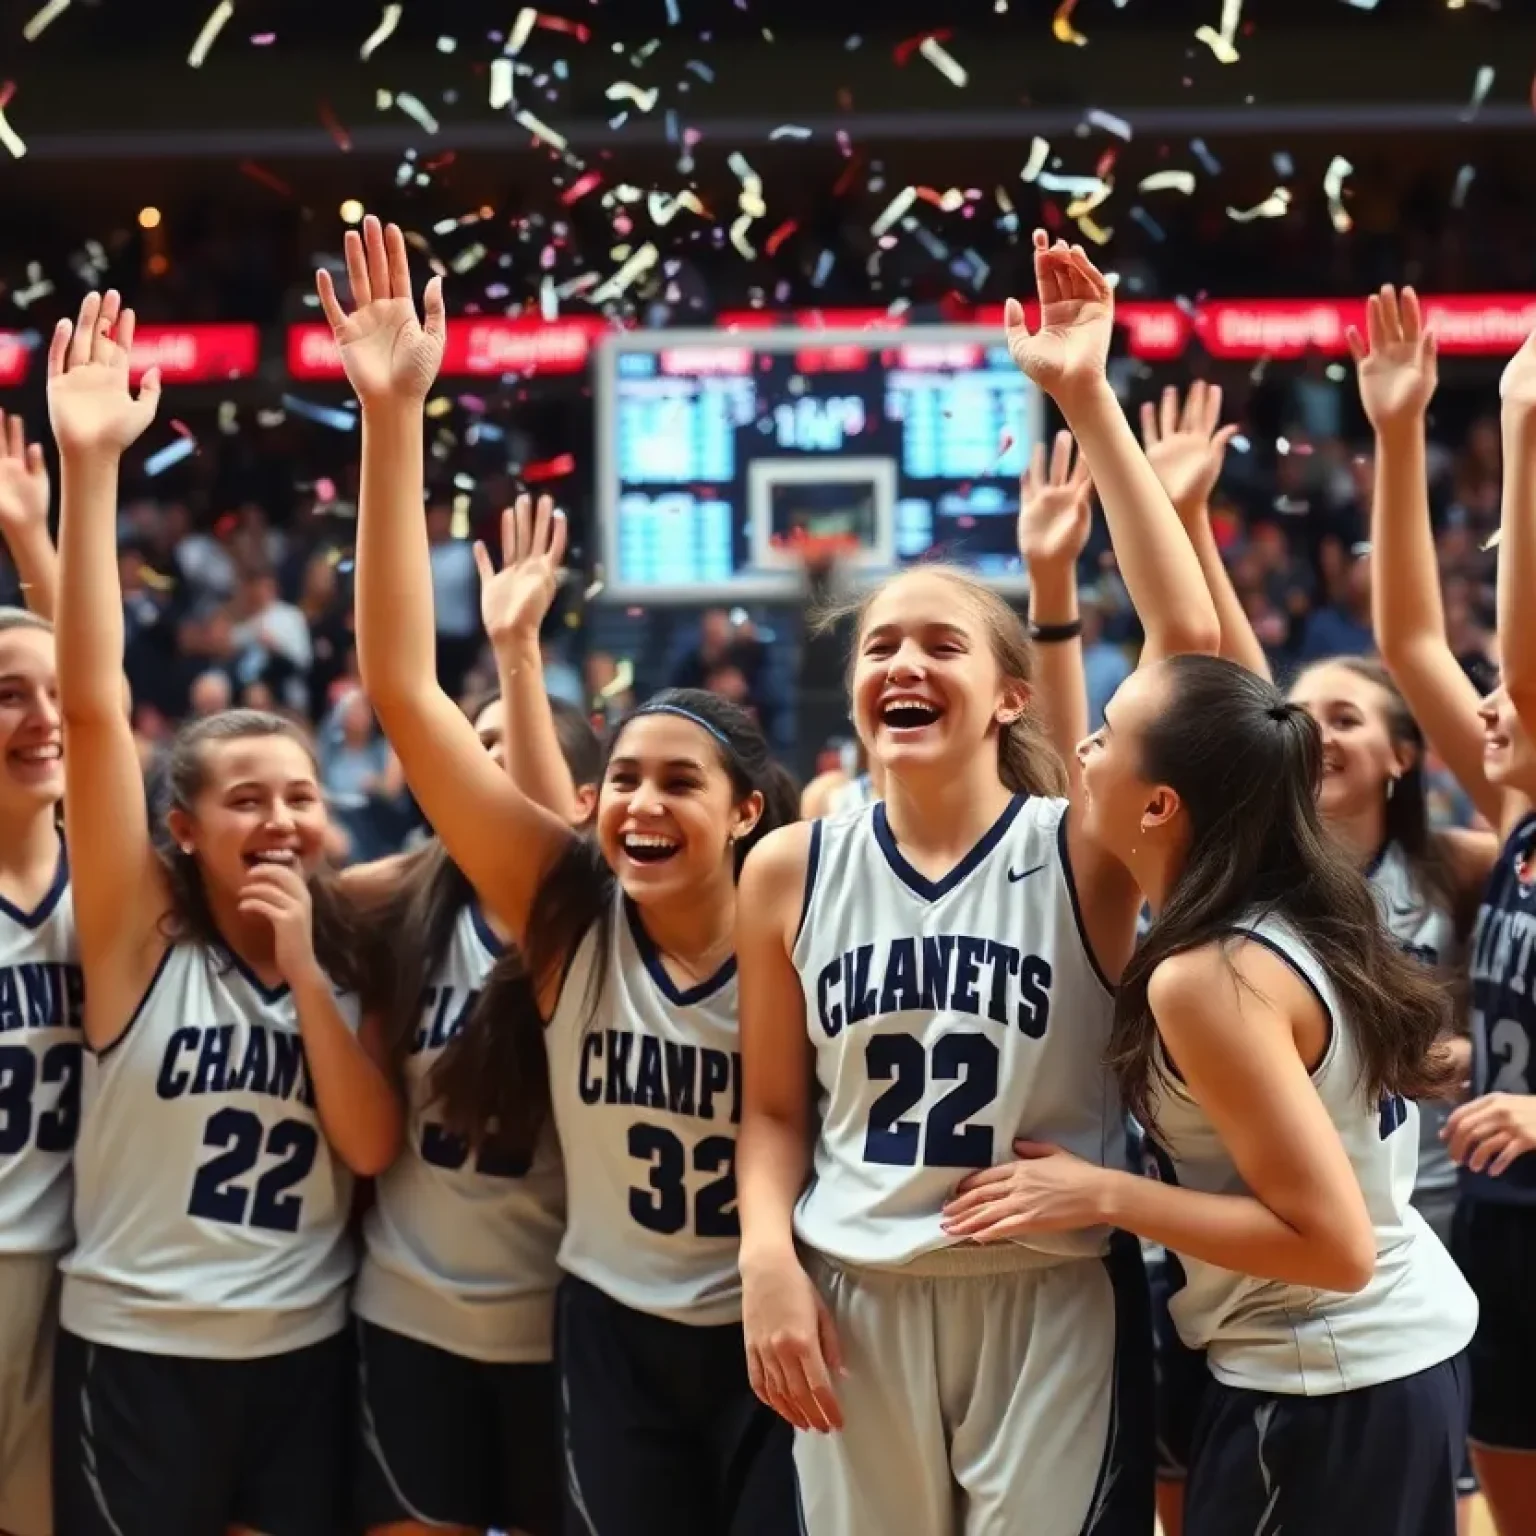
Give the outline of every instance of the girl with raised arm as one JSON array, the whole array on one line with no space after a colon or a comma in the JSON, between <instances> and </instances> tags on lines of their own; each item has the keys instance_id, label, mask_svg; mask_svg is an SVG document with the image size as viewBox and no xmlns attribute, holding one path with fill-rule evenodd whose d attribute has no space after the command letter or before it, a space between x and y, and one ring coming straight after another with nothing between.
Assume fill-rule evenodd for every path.
<instances>
[{"instance_id":1,"label":"girl with raised arm","mask_svg":"<svg viewBox=\"0 0 1536 1536\"><path fill-rule=\"evenodd\" d=\"M573 1526L621 1536L776 1536L795 1527L794 1487L786 1434L752 1396L742 1352L733 1153L739 1101L734 941L737 867L755 841L795 810L778 804L763 735L744 712L705 692L662 693L620 725L610 741L590 840L533 802L487 758L468 723L436 682L429 568L422 502L424 400L441 360L445 323L439 279L427 284L424 326L416 318L403 235L371 219L346 241L354 312L344 313L324 271L317 284L362 407L363 451L358 558L358 649L365 684L415 795L450 855L515 941L546 1025L551 1107L567 1167L567 1221L556 1326L568 1514ZM513 552L517 580L548 599L557 584L566 523L544 505ZM532 633L498 659L510 714L525 709L515 690L542 688Z\"/></svg>"},{"instance_id":2,"label":"girl with raised arm","mask_svg":"<svg viewBox=\"0 0 1536 1536\"><path fill-rule=\"evenodd\" d=\"M1531 854L1536 845L1536 755L1532 734L1536 713L1536 611L1530 599L1536 560L1536 345L1529 339L1508 366L1502 383L1505 467L1498 576L1498 620L1502 675L1500 686L1482 701L1447 644L1428 501L1424 420L1436 381L1435 349L1413 290L1385 288L1368 300L1368 337L1351 336L1365 407L1378 436L1371 539L1374 553L1373 621L1383 658L1426 737L1494 830L1501 845L1482 895L1471 942L1473 1099L1451 1114L1445 1142L1462 1171L1453 1249L1479 1300L1480 1314L1471 1352L1472 1405L1470 1430L1478 1476L1501 1533L1521 1532L1536 1524L1536 1418L1527 1386L1536 1360L1528 1297L1521 1279L1536 1259L1536 1114L1530 1063L1536 1048L1536 1003L1530 984Z\"/></svg>"},{"instance_id":3,"label":"girl with raised arm","mask_svg":"<svg viewBox=\"0 0 1536 1536\"><path fill-rule=\"evenodd\" d=\"M860 608L850 688L858 735L885 772L884 801L856 815L790 828L769 838L748 864L740 909L745 1097L739 1165L747 1339L753 1387L793 1425L805 1528L812 1536L921 1531L927 1536L1145 1535L1152 1525L1150 1334L1140 1253L1107 1229L985 1248L946 1231L944 1207L966 1176L1011 1158L1019 1134L1057 1138L1093 1162L1123 1163L1125 1137L1105 1060L1117 978L1131 954L1140 895L1122 863L1085 834L1082 798L1032 709L1033 644L1013 609L980 583L947 567L923 567L886 582ZM1018 365L1059 403L1090 470L1147 634L1146 658L1217 645L1217 623L1193 556L1104 376L1113 313L1109 286L1081 251L1035 236L1042 326L1032 333L1011 302L1007 338ZM1065 644L1076 632L1064 592L1043 581L1035 624L1044 644ZM1067 507L1067 543L1079 515Z\"/></svg>"},{"instance_id":4,"label":"girl with raised arm","mask_svg":"<svg viewBox=\"0 0 1536 1536\"><path fill-rule=\"evenodd\" d=\"M485 907L440 840L404 856L347 873L367 891L374 919L392 938L386 978L385 1036L396 1076L406 1084L406 1147L378 1184L363 1226L363 1256L354 1296L361 1382L356 1511L366 1530L393 1536L495 1530L554 1536L560 1526L562 1467L552 1349L558 1249L564 1232L565 1183L549 1111L548 1073L538 1007L503 924ZM553 701L542 802L579 826L595 804L602 748L587 718L571 705ZM526 757L529 745L506 737L503 699L495 696L467 713L486 752L499 767ZM482 587L482 615L495 641L518 573L510 566Z\"/></svg>"},{"instance_id":5,"label":"girl with raised arm","mask_svg":"<svg viewBox=\"0 0 1536 1536\"><path fill-rule=\"evenodd\" d=\"M82 990L67 866L58 821L63 779L53 630L54 558L47 531L48 485L38 445L25 446L18 417L0 418L0 522L33 610L0 609L0 1529L17 1536L47 1536L52 1530L50 1430L58 1290L57 1263L70 1241L71 1161L79 1118Z\"/></svg>"},{"instance_id":6,"label":"girl with raised arm","mask_svg":"<svg viewBox=\"0 0 1536 1536\"><path fill-rule=\"evenodd\" d=\"M382 1172L399 1146L401 1114L374 1029L359 1020L365 933L320 866L326 819L311 748L284 719L245 710L214 715L183 729L168 757L166 844L156 847L125 707L115 529L119 457L152 420L160 384L151 369L134 397L127 373L134 321L115 293L87 296L75 325L61 321L49 347L49 408L63 468L58 620L59 694L65 741L66 818L81 957L86 983L84 1097L76 1156L75 1245L65 1261L55 1398L56 1528L60 1536L225 1536L231 1529L273 1536L333 1536L344 1518L349 1372L346 1332L351 1175Z\"/></svg>"}]
</instances>

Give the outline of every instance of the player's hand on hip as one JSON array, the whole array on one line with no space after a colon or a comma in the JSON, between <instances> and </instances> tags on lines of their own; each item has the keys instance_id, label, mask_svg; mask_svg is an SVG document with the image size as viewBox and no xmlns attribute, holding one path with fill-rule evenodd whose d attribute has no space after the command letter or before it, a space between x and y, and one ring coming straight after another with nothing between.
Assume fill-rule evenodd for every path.
<instances>
[{"instance_id":1,"label":"player's hand on hip","mask_svg":"<svg viewBox=\"0 0 1536 1536\"><path fill-rule=\"evenodd\" d=\"M797 1429L824 1433L842 1429L843 1422L833 1385L833 1375L842 1373L841 1354L829 1309L803 1268L793 1256L768 1264L743 1268L743 1323L750 1383L756 1396Z\"/></svg>"},{"instance_id":2,"label":"player's hand on hip","mask_svg":"<svg viewBox=\"0 0 1536 1536\"><path fill-rule=\"evenodd\" d=\"M1019 1160L983 1169L964 1178L943 1210L943 1230L952 1238L977 1242L1001 1241L1033 1233L1077 1230L1099 1224L1104 1170L1055 1146L1020 1140L1013 1145Z\"/></svg>"},{"instance_id":3,"label":"player's hand on hip","mask_svg":"<svg viewBox=\"0 0 1536 1536\"><path fill-rule=\"evenodd\" d=\"M1453 1162L1472 1171L1496 1177L1503 1174L1517 1158L1536 1149L1536 1096L1495 1092L1467 1102L1453 1111L1441 1133Z\"/></svg>"}]
</instances>

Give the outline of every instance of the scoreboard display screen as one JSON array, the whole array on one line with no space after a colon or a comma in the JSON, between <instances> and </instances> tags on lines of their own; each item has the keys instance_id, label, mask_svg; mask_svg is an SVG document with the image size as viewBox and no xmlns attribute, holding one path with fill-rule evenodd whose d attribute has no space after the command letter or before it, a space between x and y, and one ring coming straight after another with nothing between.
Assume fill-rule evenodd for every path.
<instances>
[{"instance_id":1,"label":"scoreboard display screen","mask_svg":"<svg viewBox=\"0 0 1536 1536\"><path fill-rule=\"evenodd\" d=\"M963 564L1008 593L1028 590L1015 539L1020 475L1044 426L1040 394L1018 370L994 327L924 329L920 340L900 333L791 330L752 333L682 332L610 336L599 353L597 381L598 503L606 597L617 602L668 602L792 598L800 591L794 543L807 536L848 540L848 563L870 578L933 556Z\"/></svg>"}]
</instances>

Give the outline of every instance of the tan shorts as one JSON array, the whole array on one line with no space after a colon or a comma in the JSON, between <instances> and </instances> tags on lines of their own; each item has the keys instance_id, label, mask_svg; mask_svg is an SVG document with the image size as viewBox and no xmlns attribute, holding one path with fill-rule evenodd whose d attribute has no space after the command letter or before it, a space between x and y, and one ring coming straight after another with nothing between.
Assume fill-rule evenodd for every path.
<instances>
[{"instance_id":1,"label":"tan shorts","mask_svg":"<svg viewBox=\"0 0 1536 1536\"><path fill-rule=\"evenodd\" d=\"M59 1278L56 1255L0 1255L0 1530L15 1536L51 1536L53 1528L50 1467L53 1358L58 1318Z\"/></svg>"}]
</instances>

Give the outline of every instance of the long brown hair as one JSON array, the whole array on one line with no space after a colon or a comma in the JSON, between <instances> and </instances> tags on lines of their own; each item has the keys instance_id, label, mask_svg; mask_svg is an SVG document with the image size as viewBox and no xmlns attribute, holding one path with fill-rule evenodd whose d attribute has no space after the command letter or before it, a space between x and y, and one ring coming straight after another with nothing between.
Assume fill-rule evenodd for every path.
<instances>
[{"instance_id":1,"label":"long brown hair","mask_svg":"<svg viewBox=\"0 0 1536 1536\"><path fill-rule=\"evenodd\" d=\"M1029 689L1034 676L1036 655L1025 624L1016 611L1000 595L958 567L939 562L927 562L914 569L951 583L982 623L994 661L1004 679ZM1063 797L1070 787L1067 770L1043 726L1032 698L1018 719L997 725L997 758L999 779L1011 792ZM827 630L851 616L855 619L855 639L849 655L846 678L850 693L861 641L871 605L890 585L903 579L900 573L879 584L861 599L830 604L818 613L814 621L818 630Z\"/></svg>"},{"instance_id":2,"label":"long brown hair","mask_svg":"<svg viewBox=\"0 0 1536 1536\"><path fill-rule=\"evenodd\" d=\"M1322 739L1316 722L1268 681L1234 662L1204 655L1178 655L1156 664L1168 681L1168 698L1139 738L1140 773L1147 782L1172 787L1185 807L1190 834L1184 861L1163 906L1125 969L1119 988L1109 1055L1127 1109L1146 1127L1155 1130L1156 1022L1147 998L1150 979L1164 959L1231 936L1245 915L1269 912L1289 920L1314 952L1342 1002L1362 1064L1360 1089L1370 1102L1390 1093L1418 1099L1440 1091L1451 1075L1431 1053L1449 1017L1449 1000L1432 975L1399 950L1382 925L1371 888L1321 822L1316 800L1322 769Z\"/></svg>"}]
</instances>

